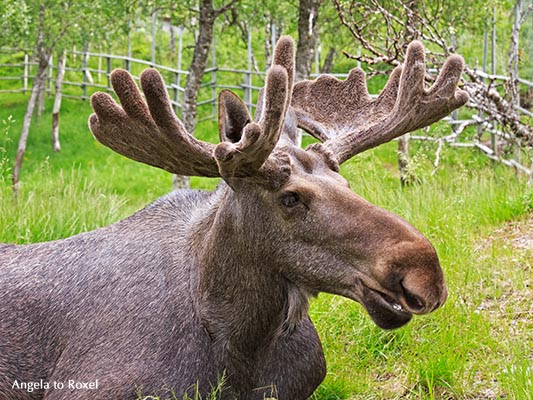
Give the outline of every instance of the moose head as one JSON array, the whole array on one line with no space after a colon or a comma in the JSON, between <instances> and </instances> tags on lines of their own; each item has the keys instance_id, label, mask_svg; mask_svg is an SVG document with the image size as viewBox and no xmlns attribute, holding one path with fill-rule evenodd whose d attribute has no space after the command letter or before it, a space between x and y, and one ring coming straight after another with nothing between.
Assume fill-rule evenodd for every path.
<instances>
[{"instance_id":1,"label":"moose head","mask_svg":"<svg viewBox=\"0 0 533 400\"><path fill-rule=\"evenodd\" d=\"M130 158L176 174L223 178L227 186L220 206L220 214L226 214L218 222L231 224L225 230L229 237L206 237L221 246L237 247L235 254L248 261L255 257L263 274L282 276L298 295L302 307L307 307L307 297L322 291L342 295L361 303L378 326L385 328L396 328L408 322L413 314L424 314L434 310L444 303L447 293L442 271L435 250L423 235L401 218L369 203L352 192L347 181L339 174L339 165L359 153L439 120L469 100L467 93L456 88L463 68L463 59L456 55L449 57L435 83L429 90L424 89L425 66L424 48L420 42L413 42L408 49L404 65L396 68L378 98L372 100L367 91L364 72L358 68L352 70L344 82L326 74L313 81L302 81L294 84L294 47L291 38L282 37L277 44L273 64L269 71L254 122L243 102L232 92L224 90L219 95L219 129L221 142L217 145L199 141L186 131L171 109L164 83L155 69L146 70L139 79L146 98L145 104L131 76L123 70L116 70L110 78L123 107L118 106L107 93L94 94L92 101L95 112L90 119L91 131L101 143ZM295 144L297 126L321 141L302 150ZM206 297L224 295L216 288L207 279L200 287ZM293 304L287 323L297 324L303 313Z\"/></svg>"}]
</instances>

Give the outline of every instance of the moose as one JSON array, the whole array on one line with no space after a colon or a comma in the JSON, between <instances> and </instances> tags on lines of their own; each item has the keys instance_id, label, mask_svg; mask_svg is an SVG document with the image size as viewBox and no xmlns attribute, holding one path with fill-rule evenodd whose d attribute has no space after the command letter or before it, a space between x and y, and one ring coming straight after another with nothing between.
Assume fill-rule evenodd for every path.
<instances>
[{"instance_id":1,"label":"moose","mask_svg":"<svg viewBox=\"0 0 533 400\"><path fill-rule=\"evenodd\" d=\"M89 126L96 140L131 159L181 175L223 178L215 191L177 190L118 223L61 240L27 245L0 245L0 399L137 399L138 390L147 395L208 393L224 377L223 399L307 399L325 378L326 366L320 339L308 314L309 300L321 291L344 296L361 304L378 327L386 329L400 328L414 316L432 312L446 301L447 289L435 249L423 235L403 219L356 196L339 172L339 165L359 153L441 119L468 101L467 93L457 88L463 66L462 57L451 54L431 88L425 89L425 49L419 41L409 44L404 64L395 68L379 97L370 99L363 70L355 68L344 81L329 75L294 83L294 42L287 36L278 41L254 119L238 96L224 89L219 96L219 145L201 141L192 136L172 111L163 78L153 69L144 70L140 78L144 99L130 73L116 69L110 77L120 105L105 93L93 94ZM319 140L305 149L296 144L300 128ZM20 389L20 384L39 381L34 391ZM55 382L76 382L76 387L53 388Z\"/></svg>"}]
</instances>

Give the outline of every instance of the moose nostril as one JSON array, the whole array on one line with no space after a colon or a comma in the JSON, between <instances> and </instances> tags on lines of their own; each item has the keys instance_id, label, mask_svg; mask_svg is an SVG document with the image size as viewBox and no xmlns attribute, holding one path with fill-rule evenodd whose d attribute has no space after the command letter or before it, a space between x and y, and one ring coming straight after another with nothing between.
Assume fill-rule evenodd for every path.
<instances>
[{"instance_id":1,"label":"moose nostril","mask_svg":"<svg viewBox=\"0 0 533 400\"><path fill-rule=\"evenodd\" d=\"M421 312L425 310L425 304L420 298L413 294L402 285L401 285L406 303L410 310L416 313L417 312Z\"/></svg>"}]
</instances>

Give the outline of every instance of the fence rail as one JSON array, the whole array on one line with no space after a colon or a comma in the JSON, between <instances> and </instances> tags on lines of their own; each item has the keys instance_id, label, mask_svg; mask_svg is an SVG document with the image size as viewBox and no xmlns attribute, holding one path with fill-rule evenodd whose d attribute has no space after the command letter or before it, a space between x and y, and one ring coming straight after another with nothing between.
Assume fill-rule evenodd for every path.
<instances>
[{"instance_id":1,"label":"fence rail","mask_svg":"<svg viewBox=\"0 0 533 400\"><path fill-rule=\"evenodd\" d=\"M120 67L129 71L135 80L139 81L139 73L142 69L150 67L158 69L165 76L166 86L170 96L170 102L178 115L182 107L182 96L185 89L183 84L188 74L188 71L159 64L146 60L120 55L114 55L96 52L88 52L72 51L67 55L68 60L65 68L66 74L62 84L64 97L74 99L87 100L95 90L113 92L109 77L113 69ZM209 105L213 106L211 112L200 119L207 119L216 118L217 91L221 89L230 89L242 91L246 106L251 110L256 107L253 101L262 86L266 73L257 71L226 68L219 68L215 64L205 70L204 76L208 79L201 84L200 89L204 89L197 104L199 107ZM20 82L20 86L12 84L5 88L0 88L0 93L22 93L32 91L27 82L34 80L36 73L37 63L33 61L24 52L24 61L18 62L0 63L0 81ZM54 71L58 68L51 59L51 68L47 78L47 92L51 94L54 83ZM218 77L221 73L233 75L232 84L218 83ZM21 51L16 49L0 49L0 53L15 53ZM90 66L88 61L97 59L97 66ZM259 84L252 84L259 79Z\"/></svg>"},{"instance_id":2,"label":"fence rail","mask_svg":"<svg viewBox=\"0 0 533 400\"><path fill-rule=\"evenodd\" d=\"M84 51L73 51L67 54L66 73L63 83L63 96L72 99L87 100L94 91L113 92L109 77L113 69L120 67L128 70L138 82L140 70L149 67L157 68L164 76L171 103L176 113L180 115L182 108L182 97L185 89L183 84L189 72L150 61L126 56ZM259 91L263 85L267 73L253 70L250 65L248 70L225 68L216 66L216 54L213 53L211 66L206 69L197 104L202 111L199 116L199 121L216 119L217 91L221 89L229 89L240 91L247 107L252 111ZM440 147L444 142L454 147L472 147L481 151L490 158L517 169L533 177L533 165L525 166L517 159L508 160L499 155L496 150L485 145L478 138L468 143L458 142L459 135L470 125L475 125L492 135L503 137L505 135L489 124L483 123L476 114L471 119L459 120L456 112L444 120L450 124L452 133L442 138L432 138L412 135L412 139L437 141ZM7 54L21 58L19 62L6 62L0 64L0 81L4 81L6 88L0 88L0 93L28 93L32 88L27 84L35 77L37 65L26 52L16 49L0 49L0 54ZM496 82L507 82L510 78L504 75L490 74L482 70L474 71L480 78ZM54 72L57 68L51 59L51 68L48 74L46 89L50 94L54 85ZM519 113L533 118L533 112L523 107L519 103L514 106ZM518 85L524 85L530 92L533 88L533 82L518 77ZM225 75L224 83L219 82L219 75ZM333 74L337 77L345 78L348 74ZM317 73L310 76L316 77Z\"/></svg>"}]
</instances>

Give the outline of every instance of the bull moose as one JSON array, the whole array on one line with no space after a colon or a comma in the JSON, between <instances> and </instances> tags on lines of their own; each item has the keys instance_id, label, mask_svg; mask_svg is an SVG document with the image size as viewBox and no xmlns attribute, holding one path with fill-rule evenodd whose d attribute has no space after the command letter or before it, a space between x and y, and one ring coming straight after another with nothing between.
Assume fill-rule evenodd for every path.
<instances>
[{"instance_id":1,"label":"bull moose","mask_svg":"<svg viewBox=\"0 0 533 400\"><path fill-rule=\"evenodd\" d=\"M115 69L110 78L121 105L104 93L93 94L89 127L98 141L126 157L181 175L223 178L215 191L179 190L168 194L137 213L112 225L57 241L27 245L0 245L0 399L134 399L139 388L145 394L209 392L222 376L226 377L222 399L262 399L266 396L295 400L308 398L325 377L326 367L320 340L308 314L309 299L321 292L341 295L360 303L378 326L388 330L405 325L414 315L427 314L442 305L448 294L435 249L423 235L402 218L369 203L351 191L348 183L339 173L339 165L359 153L441 119L468 100L467 93L457 88L463 66L462 57L450 55L432 88L424 89L425 49L419 41L410 44L403 66L395 68L385 88L376 99L369 98L363 70L354 68L344 82L326 74L313 81L294 82L294 43L288 36L279 39L254 121L243 102L233 93L224 89L219 95L219 145L196 140L173 114L164 82L154 69L145 70L140 78L145 101L129 72ZM303 149L295 144L300 127L320 141ZM75 382L77 386L52 387L56 382Z\"/></svg>"}]
</instances>

